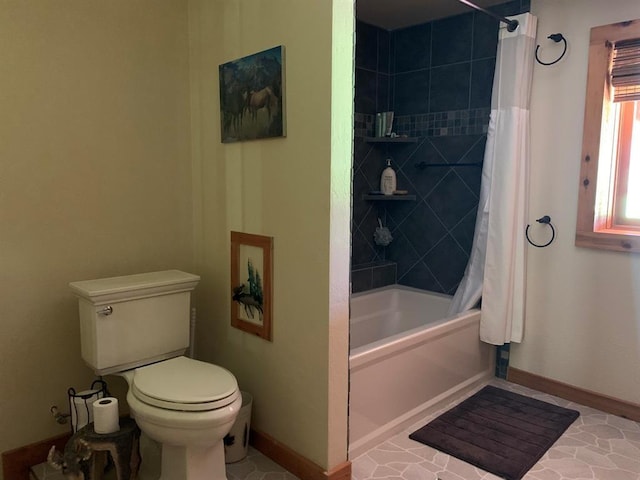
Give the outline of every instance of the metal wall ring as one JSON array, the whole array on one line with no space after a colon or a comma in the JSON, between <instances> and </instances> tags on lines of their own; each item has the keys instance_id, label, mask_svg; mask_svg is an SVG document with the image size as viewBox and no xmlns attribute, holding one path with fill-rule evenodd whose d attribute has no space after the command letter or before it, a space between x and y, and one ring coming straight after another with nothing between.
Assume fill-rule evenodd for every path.
<instances>
[{"instance_id":1,"label":"metal wall ring","mask_svg":"<svg viewBox=\"0 0 640 480\"><path fill-rule=\"evenodd\" d=\"M548 225L551 229L552 233L551 238L547 243L543 244L538 244L533 242L529 237L529 231L530 225L528 224L525 230L525 235L528 242L535 247L539 248L543 248L548 246L554 241L555 237L555 229L551 222L551 218L546 215L536 220L539 223Z\"/></svg>"},{"instance_id":2,"label":"metal wall ring","mask_svg":"<svg viewBox=\"0 0 640 480\"><path fill-rule=\"evenodd\" d=\"M554 34L550 34L547 38L552 40L557 43L563 40L564 44L563 51L559 57L555 60L551 62L542 62L538 56L538 52L540 45L536 46L535 54L535 58L537 62L543 65L547 66L552 65L558 62L562 59L565 54L567 50L567 41L561 33Z\"/></svg>"}]
</instances>

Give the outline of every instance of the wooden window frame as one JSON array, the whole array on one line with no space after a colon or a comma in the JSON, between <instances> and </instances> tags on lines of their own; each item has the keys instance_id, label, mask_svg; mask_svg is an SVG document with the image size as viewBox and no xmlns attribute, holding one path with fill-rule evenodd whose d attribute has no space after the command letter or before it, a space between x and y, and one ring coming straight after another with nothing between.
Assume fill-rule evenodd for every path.
<instances>
[{"instance_id":1,"label":"wooden window frame","mask_svg":"<svg viewBox=\"0 0 640 480\"><path fill-rule=\"evenodd\" d=\"M618 138L617 110L611 101L612 95L609 77L612 43L640 37L640 19L591 28L583 137L575 244L581 247L640 253L640 229L627 225L620 225L614 219L615 187L616 176L620 173L616 162Z\"/></svg>"}]
</instances>

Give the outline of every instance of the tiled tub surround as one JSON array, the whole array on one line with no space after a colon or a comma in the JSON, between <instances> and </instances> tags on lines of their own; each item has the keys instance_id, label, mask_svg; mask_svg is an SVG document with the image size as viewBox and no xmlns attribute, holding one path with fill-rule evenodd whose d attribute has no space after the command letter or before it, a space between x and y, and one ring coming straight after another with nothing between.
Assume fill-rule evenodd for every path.
<instances>
[{"instance_id":1,"label":"tiled tub surround","mask_svg":"<svg viewBox=\"0 0 640 480\"><path fill-rule=\"evenodd\" d=\"M471 11L465 14L390 32L360 22L356 23L356 71L352 241L352 264L355 270L372 262L391 261L397 263L397 283L452 295L461 280L470 252L474 229L490 106L497 41L498 22L485 14ZM373 202L362 199L362 195L379 188L380 175L389 156L398 176L398 188L416 195L416 202ZM373 135L375 113L388 110L395 111L393 132L420 139L413 144L368 144L365 138ZM379 218L391 229L394 240L386 249L374 244L373 235ZM529 0L515 0L491 8L502 15L515 15L529 10Z\"/></svg>"},{"instance_id":2,"label":"tiled tub surround","mask_svg":"<svg viewBox=\"0 0 640 480\"><path fill-rule=\"evenodd\" d=\"M467 263L473 237L480 185L481 169L486 135L472 135L423 138L416 144L369 144L362 138L355 138L353 201L352 262L354 271L360 265L372 262L391 261L397 264L397 283L427 290L450 294L455 292ZM362 196L379 188L379 177L387 156L392 157L399 189L404 189L417 196L415 201L391 202L363 200ZM394 240L386 247L376 246L372 235L378 225L378 217L391 231Z\"/></svg>"},{"instance_id":3,"label":"tiled tub surround","mask_svg":"<svg viewBox=\"0 0 640 480\"><path fill-rule=\"evenodd\" d=\"M366 264L357 265L352 268L351 277L351 289L352 293L356 293L372 289L386 286L396 284L397 274L397 266L394 262L384 261L373 262Z\"/></svg>"},{"instance_id":4,"label":"tiled tub surround","mask_svg":"<svg viewBox=\"0 0 640 480\"><path fill-rule=\"evenodd\" d=\"M475 386L493 375L493 358L492 347L479 341L480 310L471 310L452 318L445 318L451 297L406 287L396 286L373 290L352 296L351 304L350 343L349 455L356 456L401 429L445 400Z\"/></svg>"}]
</instances>

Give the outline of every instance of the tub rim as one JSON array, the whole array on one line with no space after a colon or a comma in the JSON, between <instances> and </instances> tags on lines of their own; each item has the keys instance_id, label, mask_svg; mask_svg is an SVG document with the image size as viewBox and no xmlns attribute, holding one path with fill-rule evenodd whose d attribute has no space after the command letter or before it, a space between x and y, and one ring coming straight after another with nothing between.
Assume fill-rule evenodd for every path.
<instances>
[{"instance_id":1,"label":"tub rim","mask_svg":"<svg viewBox=\"0 0 640 480\"><path fill-rule=\"evenodd\" d=\"M356 369L375 361L379 361L385 357L413 347L424 342L427 338L435 338L478 322L478 318L481 314L481 309L472 309L460 313L453 317L448 317L441 320L411 329L359 347L350 352L349 357L349 361L350 369Z\"/></svg>"},{"instance_id":2,"label":"tub rim","mask_svg":"<svg viewBox=\"0 0 640 480\"><path fill-rule=\"evenodd\" d=\"M350 299L356 299L363 296L370 295L375 293L379 293L388 290L403 290L420 294L431 295L451 300L453 296L448 294L421 289L405 285L397 284L393 284L384 286L359 292L350 294Z\"/></svg>"}]
</instances>

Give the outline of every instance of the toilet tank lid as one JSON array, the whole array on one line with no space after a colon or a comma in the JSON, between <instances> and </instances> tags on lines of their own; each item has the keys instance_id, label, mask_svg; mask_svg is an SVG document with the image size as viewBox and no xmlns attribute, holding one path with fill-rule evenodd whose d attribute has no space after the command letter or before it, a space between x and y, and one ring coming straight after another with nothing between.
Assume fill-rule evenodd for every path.
<instances>
[{"instance_id":1,"label":"toilet tank lid","mask_svg":"<svg viewBox=\"0 0 640 480\"><path fill-rule=\"evenodd\" d=\"M189 291L194 289L200 279L200 276L176 270L161 271L98 279L73 282L69 284L72 291L79 296L95 303L102 301L124 300L174 292Z\"/></svg>"}]
</instances>

